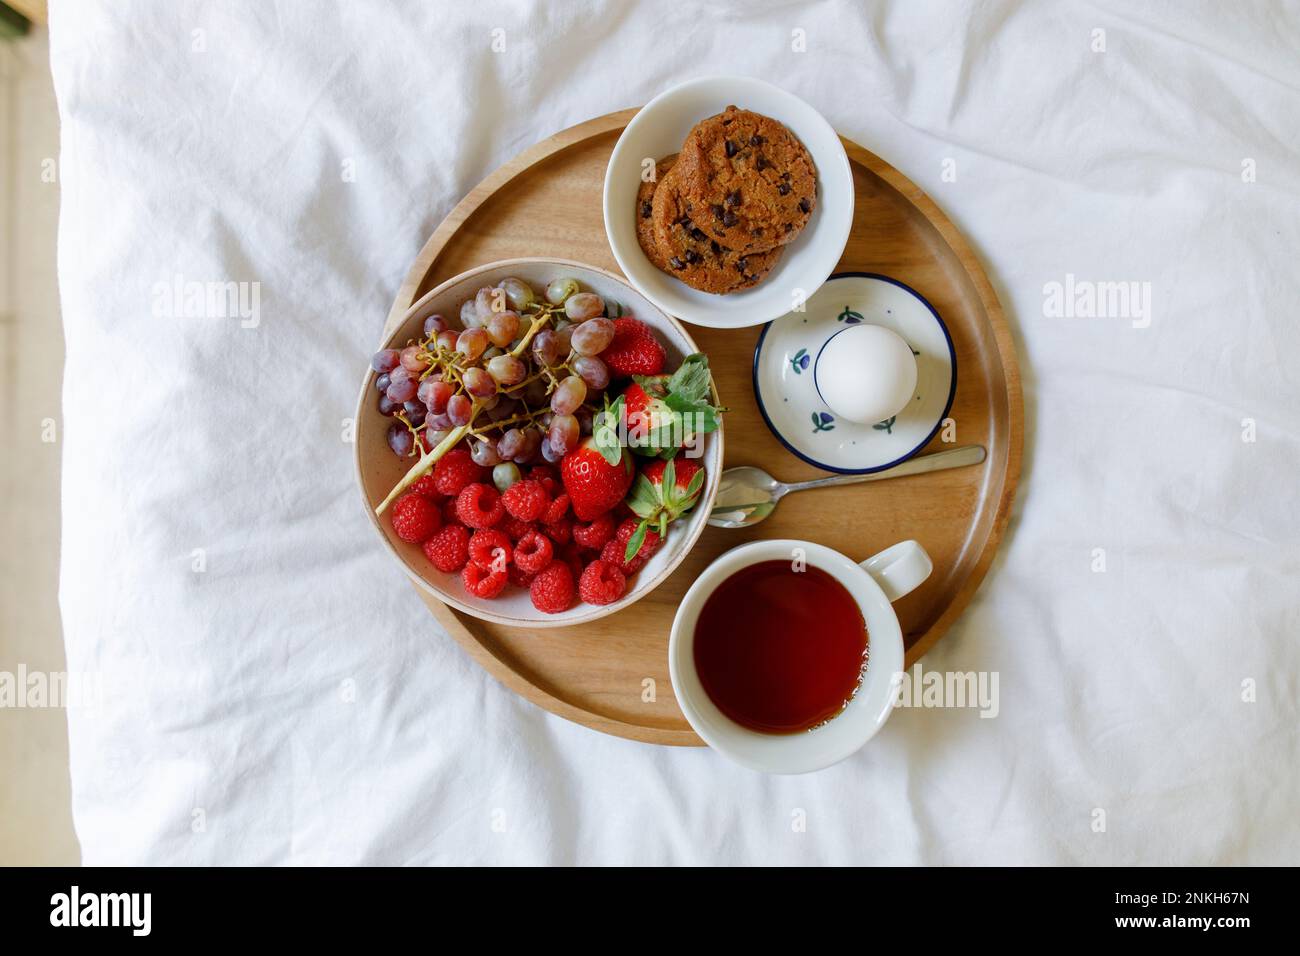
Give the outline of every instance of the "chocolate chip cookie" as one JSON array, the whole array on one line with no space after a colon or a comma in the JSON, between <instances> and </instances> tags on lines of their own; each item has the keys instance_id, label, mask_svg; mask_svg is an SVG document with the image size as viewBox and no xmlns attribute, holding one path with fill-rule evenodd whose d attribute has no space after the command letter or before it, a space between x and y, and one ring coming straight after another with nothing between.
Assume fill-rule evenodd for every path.
<instances>
[{"instance_id":1,"label":"chocolate chip cookie","mask_svg":"<svg viewBox=\"0 0 1300 956\"><path fill-rule=\"evenodd\" d=\"M693 288L714 294L722 294L750 287L762 280L771 270L780 257L781 247L755 253L738 251L711 237L696 223L696 216L707 213L707 208L692 200L683 189L680 179L680 156L659 179L650 199L650 220L656 255L647 254L661 269ZM646 240L642 239L645 207L639 193L638 203L638 236L645 248Z\"/></svg>"},{"instance_id":2,"label":"chocolate chip cookie","mask_svg":"<svg viewBox=\"0 0 1300 956\"><path fill-rule=\"evenodd\" d=\"M791 242L807 223L816 203L816 169L806 148L782 123L765 116L730 105L724 112L700 121L688 136L675 166L682 193L703 209L692 212L694 224L723 246L739 252L762 252Z\"/></svg>"},{"instance_id":3,"label":"chocolate chip cookie","mask_svg":"<svg viewBox=\"0 0 1300 956\"><path fill-rule=\"evenodd\" d=\"M657 161L656 167L656 178L647 181L643 179L638 189L636 200L636 231L638 242L642 250L651 263L661 270L667 272L671 271L668 260L656 243L653 222L653 197L659 183L674 163L677 153Z\"/></svg>"}]
</instances>

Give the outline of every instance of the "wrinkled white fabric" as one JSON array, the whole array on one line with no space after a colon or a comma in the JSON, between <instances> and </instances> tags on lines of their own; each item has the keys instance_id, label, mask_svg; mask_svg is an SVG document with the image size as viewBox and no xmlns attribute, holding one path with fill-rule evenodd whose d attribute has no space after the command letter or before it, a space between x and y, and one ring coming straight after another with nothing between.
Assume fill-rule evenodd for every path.
<instances>
[{"instance_id":1,"label":"wrinkled white fabric","mask_svg":"<svg viewBox=\"0 0 1300 956\"><path fill-rule=\"evenodd\" d=\"M86 863L1300 863L1296 580L1300 570L1300 322L1300 161L1300 9L1294 4L714 4L526 3L52 2L52 61L62 117L60 279L67 338L62 596L69 669L102 674L103 700L69 716L75 820ZM979 251L1014 326L1025 385L1025 474L1002 550L969 610L923 663L927 669L999 672L1000 711L901 709L866 750L833 769L795 779L754 775L705 750L660 748L607 737L543 712L499 686L442 633L365 524L340 427L397 286L425 238L468 188L523 148L578 121L643 102L677 81L711 71L762 75L811 101L841 132L890 160L936 198ZM1078 280L1150 282L1150 320L1047 316L1044 286ZM188 318L159 288L182 281L258 283L259 320Z\"/></svg>"}]
</instances>

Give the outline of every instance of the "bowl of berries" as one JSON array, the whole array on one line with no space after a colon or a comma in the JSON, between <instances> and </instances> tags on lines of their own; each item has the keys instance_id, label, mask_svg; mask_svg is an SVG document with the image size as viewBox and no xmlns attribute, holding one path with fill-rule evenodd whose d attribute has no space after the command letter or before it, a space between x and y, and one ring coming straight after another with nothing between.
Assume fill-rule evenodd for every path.
<instances>
[{"instance_id":1,"label":"bowl of berries","mask_svg":"<svg viewBox=\"0 0 1300 956\"><path fill-rule=\"evenodd\" d=\"M722 412L707 361L684 328L615 274L567 260L532 258L489 263L451 278L417 300L371 360L356 411L356 468L368 514L387 547L418 585L464 613L506 625L548 627L580 624L619 611L650 592L671 574L703 531L717 490L723 454Z\"/></svg>"}]
</instances>

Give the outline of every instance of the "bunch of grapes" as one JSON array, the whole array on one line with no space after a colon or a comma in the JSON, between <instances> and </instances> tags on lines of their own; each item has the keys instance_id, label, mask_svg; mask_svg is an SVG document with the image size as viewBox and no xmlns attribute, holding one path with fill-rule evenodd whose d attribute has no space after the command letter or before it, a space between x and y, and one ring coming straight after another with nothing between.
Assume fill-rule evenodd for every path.
<instances>
[{"instance_id":1,"label":"bunch of grapes","mask_svg":"<svg viewBox=\"0 0 1300 956\"><path fill-rule=\"evenodd\" d=\"M614 338L615 326L600 295L580 290L577 280L565 277L552 280L541 296L521 278L507 277L493 287L483 287L459 306L459 330L442 314L425 318L422 337L400 349L381 350L372 357L379 412L394 419L388 430L388 445L399 458L419 456L422 467L411 470L410 481L448 450L464 441L477 464L492 467L499 487L519 478L518 464L556 463L591 431L611 374L600 354Z\"/></svg>"}]
</instances>

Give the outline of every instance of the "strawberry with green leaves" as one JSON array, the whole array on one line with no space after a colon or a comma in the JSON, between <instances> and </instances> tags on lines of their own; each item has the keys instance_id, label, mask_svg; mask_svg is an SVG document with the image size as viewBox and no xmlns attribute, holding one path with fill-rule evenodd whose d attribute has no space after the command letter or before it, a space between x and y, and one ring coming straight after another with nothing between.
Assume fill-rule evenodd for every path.
<instances>
[{"instance_id":1,"label":"strawberry with green leaves","mask_svg":"<svg viewBox=\"0 0 1300 956\"><path fill-rule=\"evenodd\" d=\"M700 352L687 357L672 375L637 376L610 409L616 414L621 414L626 425L628 446L639 453L654 456L671 454L697 435L717 430L722 409L712 404L712 382L707 357Z\"/></svg>"},{"instance_id":2,"label":"strawberry with green leaves","mask_svg":"<svg viewBox=\"0 0 1300 956\"><path fill-rule=\"evenodd\" d=\"M562 482L574 513L580 521L590 522L609 511L624 498L633 480L633 468L631 458L620 445L612 429L602 421L597 426L593 434L564 456L560 464Z\"/></svg>"},{"instance_id":3,"label":"strawberry with green leaves","mask_svg":"<svg viewBox=\"0 0 1300 956\"><path fill-rule=\"evenodd\" d=\"M692 509L700 497L706 475L705 469L694 459L680 457L649 462L641 470L627 499L628 506L641 521L627 543L624 560L630 561L638 552L649 531L654 531L661 539L666 536L668 525Z\"/></svg>"}]
</instances>

